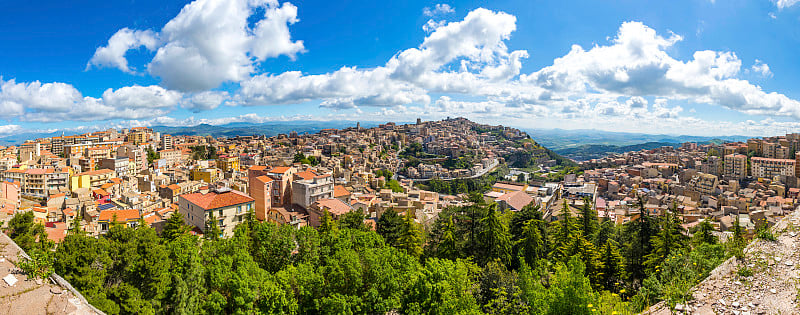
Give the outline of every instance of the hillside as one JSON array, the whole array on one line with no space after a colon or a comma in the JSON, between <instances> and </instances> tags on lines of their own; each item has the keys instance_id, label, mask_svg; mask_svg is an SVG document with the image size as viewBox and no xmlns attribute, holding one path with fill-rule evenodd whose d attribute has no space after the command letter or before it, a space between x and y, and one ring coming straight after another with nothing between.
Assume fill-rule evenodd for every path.
<instances>
[{"instance_id":1,"label":"hillside","mask_svg":"<svg viewBox=\"0 0 800 315\"><path fill-rule=\"evenodd\" d=\"M667 146L676 147L680 145L676 143L666 142L647 142L645 143L621 146L615 145L587 144L576 147L560 149L555 151L557 153L568 158L579 161L605 157L609 154L616 153L621 153L633 151L646 150Z\"/></svg>"},{"instance_id":2,"label":"hillside","mask_svg":"<svg viewBox=\"0 0 800 315\"><path fill-rule=\"evenodd\" d=\"M800 282L800 275L796 265L800 263L800 210L796 210L771 228L776 237L775 241L756 239L746 247L744 260L740 261L732 257L712 271L707 278L692 289L691 299L684 305L676 305L675 310L689 312L695 314L798 314L798 293ZM647 314L668 314L672 313L665 303L658 303Z\"/></svg>"}]
</instances>

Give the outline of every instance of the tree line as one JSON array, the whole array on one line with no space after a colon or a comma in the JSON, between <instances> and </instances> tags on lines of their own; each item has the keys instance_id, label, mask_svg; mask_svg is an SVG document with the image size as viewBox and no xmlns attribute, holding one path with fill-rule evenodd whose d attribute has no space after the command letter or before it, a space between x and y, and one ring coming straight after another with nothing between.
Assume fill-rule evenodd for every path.
<instances>
[{"instance_id":1,"label":"tree line","mask_svg":"<svg viewBox=\"0 0 800 315\"><path fill-rule=\"evenodd\" d=\"M500 212L495 204L486 204L478 193L471 196L472 206L446 208L429 228L414 222L413 213L399 213L390 209L379 218L374 232L361 213L351 212L335 220L326 212L319 228L282 226L254 220L250 215L236 228L233 237L221 240L213 231L202 238L190 233L179 214L171 217L160 234L145 224L132 228L114 223L107 233L96 238L74 228L54 250L40 229L27 214L17 214L6 232L26 250L35 251L42 261L78 289L93 305L110 314L228 314L232 313L265 314L383 314L391 312L414 314L488 313L493 314L624 314L638 312L662 299L673 305L689 298L689 289L726 258L736 252L732 245L719 244L707 221L691 232L683 230L674 211L656 218L645 211L629 223L617 225L607 219L599 219L588 201L575 214L565 203L558 220L550 222L539 208L531 205L518 212ZM211 218L209 228L218 229Z\"/></svg>"}]
</instances>

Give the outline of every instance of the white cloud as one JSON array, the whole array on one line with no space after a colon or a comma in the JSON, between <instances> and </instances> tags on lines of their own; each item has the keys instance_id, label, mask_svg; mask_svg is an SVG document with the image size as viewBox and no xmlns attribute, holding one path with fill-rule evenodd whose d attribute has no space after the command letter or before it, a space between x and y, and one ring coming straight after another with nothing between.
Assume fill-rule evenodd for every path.
<instances>
[{"instance_id":1,"label":"white cloud","mask_svg":"<svg viewBox=\"0 0 800 315\"><path fill-rule=\"evenodd\" d=\"M455 13L454 8L453 8L448 4L436 4L433 8L427 7L423 8L423 15L428 16L433 16L443 14Z\"/></svg>"},{"instance_id":2,"label":"white cloud","mask_svg":"<svg viewBox=\"0 0 800 315\"><path fill-rule=\"evenodd\" d=\"M196 93L192 95L183 103L183 107L196 112L214 109L227 101L229 97L229 93L225 91L218 92L216 91L206 91L204 92Z\"/></svg>"},{"instance_id":3,"label":"white cloud","mask_svg":"<svg viewBox=\"0 0 800 315\"><path fill-rule=\"evenodd\" d=\"M24 121L49 122L70 120L75 121L85 121L115 119L136 119L153 117L167 114L182 98L181 93L164 89L158 86L133 86L125 87L115 90L109 89L104 92L101 98L83 96L76 88L69 84L57 82L51 83L42 83L38 81L17 83L14 79L6 81L0 79L0 117L7 119L19 118Z\"/></svg>"},{"instance_id":4,"label":"white cloud","mask_svg":"<svg viewBox=\"0 0 800 315\"><path fill-rule=\"evenodd\" d=\"M124 54L130 49L143 46L156 53L146 68L150 74L160 78L164 87L184 91L200 91L214 88L225 82L238 82L247 78L255 71L258 63L266 59L283 55L293 58L304 50L303 41L292 41L288 26L297 22L297 7L288 2L281 5L275 0L197 0L186 5L177 16L168 22L160 32L134 31L124 28L111 37L107 46L98 48L88 65L113 66L130 73ZM248 19L255 20L252 26L248 24Z\"/></svg>"},{"instance_id":5,"label":"white cloud","mask_svg":"<svg viewBox=\"0 0 800 315\"><path fill-rule=\"evenodd\" d=\"M754 63L749 70L750 71L754 73L758 74L763 77L772 77L773 75L768 65L762 61L756 58Z\"/></svg>"},{"instance_id":6,"label":"white cloud","mask_svg":"<svg viewBox=\"0 0 800 315\"><path fill-rule=\"evenodd\" d=\"M155 49L158 43L157 34L149 30L140 31L123 28L115 33L108 41L108 45L98 48L86 66L87 70L93 67L106 67L117 68L124 72L132 73L135 71L129 68L125 55L129 50L136 49L143 47L151 51Z\"/></svg>"},{"instance_id":7,"label":"white cloud","mask_svg":"<svg viewBox=\"0 0 800 315\"><path fill-rule=\"evenodd\" d=\"M773 0L773 1L779 10L790 7L794 5L799 2L800 2L800 0Z\"/></svg>"}]
</instances>

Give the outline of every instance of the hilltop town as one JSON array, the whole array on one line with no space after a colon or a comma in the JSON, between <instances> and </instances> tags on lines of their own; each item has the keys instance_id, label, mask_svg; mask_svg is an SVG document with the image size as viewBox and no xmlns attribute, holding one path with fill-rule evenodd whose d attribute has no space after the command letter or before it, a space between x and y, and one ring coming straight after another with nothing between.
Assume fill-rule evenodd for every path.
<instances>
[{"instance_id":1,"label":"hilltop town","mask_svg":"<svg viewBox=\"0 0 800 315\"><path fill-rule=\"evenodd\" d=\"M30 140L18 146L4 147L0 159L2 210L7 219L19 212L33 212L37 221L46 225L48 235L57 243L76 224L91 235L103 235L115 220L133 227L143 222L159 229L170 216L178 213L201 234L205 232L209 215L216 215L223 234L230 236L244 214L251 213L259 220L297 226L319 226L319 218L326 210L336 217L355 210L375 222L387 209L402 213L410 210L418 223L432 223L443 208L467 204L466 190L446 189L448 182L478 181L490 176L492 180L482 192L486 201L498 203L502 209L519 210L530 204L541 206L548 221L556 221L562 214L565 202L574 213L588 201L599 216L624 225L640 213L639 197L644 195L644 208L652 215L664 215L674 204L687 229L705 220L711 220L718 231L729 231L737 215L745 228L753 232L759 223L771 224L795 208L800 188L795 150L800 147L800 135L796 134L721 145L686 143L679 148L670 147L619 154L583 162L571 171L519 129L478 124L462 118L398 125L392 122L369 128L324 129L314 134L281 134L275 137L251 136L220 138L161 134L145 127Z\"/></svg>"}]
</instances>

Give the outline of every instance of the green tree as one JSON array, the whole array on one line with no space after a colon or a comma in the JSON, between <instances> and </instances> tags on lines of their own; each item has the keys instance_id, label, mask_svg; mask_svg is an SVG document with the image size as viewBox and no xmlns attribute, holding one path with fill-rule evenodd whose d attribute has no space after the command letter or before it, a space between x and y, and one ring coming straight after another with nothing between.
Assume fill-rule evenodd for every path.
<instances>
[{"instance_id":1,"label":"green tree","mask_svg":"<svg viewBox=\"0 0 800 315\"><path fill-rule=\"evenodd\" d=\"M370 227L365 224L366 216L360 211L355 210L346 213L339 218L339 224L341 228L347 228L365 231L370 230Z\"/></svg>"},{"instance_id":2,"label":"green tree","mask_svg":"<svg viewBox=\"0 0 800 315\"><path fill-rule=\"evenodd\" d=\"M588 198L584 198L584 202L581 208L581 213L580 218L582 235L583 235L588 239L592 238L597 230L599 225L596 211L593 207L590 200Z\"/></svg>"},{"instance_id":3,"label":"green tree","mask_svg":"<svg viewBox=\"0 0 800 315\"><path fill-rule=\"evenodd\" d=\"M208 218L206 221L206 225L205 234L206 239L214 241L219 240L221 237L222 232L214 215L212 211L208 213Z\"/></svg>"},{"instance_id":4,"label":"green tree","mask_svg":"<svg viewBox=\"0 0 800 315\"><path fill-rule=\"evenodd\" d=\"M422 232L415 221L411 211L407 211L403 217L402 223L399 236L396 241L395 247L403 250L410 255L418 258L422 252L422 246L424 242Z\"/></svg>"},{"instance_id":5,"label":"green tree","mask_svg":"<svg viewBox=\"0 0 800 315\"><path fill-rule=\"evenodd\" d=\"M686 237L683 232L678 216L674 213L675 207L673 204L673 211L667 211L661 222L661 228L659 232L652 237L651 241L653 249L651 253L645 256L646 261L645 264L648 269L652 271L658 266L668 257L673 253L678 251L686 247Z\"/></svg>"},{"instance_id":6,"label":"green tree","mask_svg":"<svg viewBox=\"0 0 800 315\"><path fill-rule=\"evenodd\" d=\"M23 213L16 213L8 223L7 231L10 238L25 251L29 251L35 248L47 251L52 247L52 242L49 241L43 225L34 222L34 215L32 211L28 211Z\"/></svg>"},{"instance_id":7,"label":"green tree","mask_svg":"<svg viewBox=\"0 0 800 315\"><path fill-rule=\"evenodd\" d=\"M651 239L657 233L657 227L645 209L643 198L639 198L639 207L640 213L639 218L630 222L625 224L623 230L623 237L626 243L625 254L626 273L633 282L642 281L645 277L645 257L651 253L652 249Z\"/></svg>"},{"instance_id":8,"label":"green tree","mask_svg":"<svg viewBox=\"0 0 800 315\"><path fill-rule=\"evenodd\" d=\"M489 204L487 215L480 221L481 227L478 240L481 243L477 245L479 249L479 255L477 259L480 264L483 265L490 261L497 259L508 266L511 260L511 241L506 226L500 221L499 213L496 209L496 204Z\"/></svg>"},{"instance_id":9,"label":"green tree","mask_svg":"<svg viewBox=\"0 0 800 315\"><path fill-rule=\"evenodd\" d=\"M539 260L546 257L546 251L544 245L544 238L542 235L539 226L541 221L534 219L530 219L524 226L521 239L517 241L516 245L519 249L517 254L523 257L525 262L529 262L533 264L538 264Z\"/></svg>"},{"instance_id":10,"label":"green tree","mask_svg":"<svg viewBox=\"0 0 800 315\"><path fill-rule=\"evenodd\" d=\"M566 201L564 201L561 213L562 214L562 218L554 223L554 231L552 234L553 239L552 243L553 249L551 252L551 260L566 262L570 256L569 250L575 237L579 233L573 218L572 217L570 208Z\"/></svg>"},{"instance_id":11,"label":"green tree","mask_svg":"<svg viewBox=\"0 0 800 315\"><path fill-rule=\"evenodd\" d=\"M713 235L714 228L707 219L701 222L698 226L693 236L693 242L696 246L702 244L709 244L713 245L718 243L718 238Z\"/></svg>"},{"instance_id":12,"label":"green tree","mask_svg":"<svg viewBox=\"0 0 800 315\"><path fill-rule=\"evenodd\" d=\"M602 246L600 258L601 262L600 277L600 283L604 289L614 292L618 291L620 286L624 279L624 261L614 241L610 240Z\"/></svg>"},{"instance_id":13,"label":"green tree","mask_svg":"<svg viewBox=\"0 0 800 315\"><path fill-rule=\"evenodd\" d=\"M391 209L387 209L380 217L377 222L376 230L378 234L382 236L388 244L395 244L400 236L401 231L403 224L402 220L395 210Z\"/></svg>"},{"instance_id":14,"label":"green tree","mask_svg":"<svg viewBox=\"0 0 800 315\"><path fill-rule=\"evenodd\" d=\"M167 220L163 229L161 233L161 237L166 241L172 241L176 239L189 231L189 226L186 225L183 219L183 215L175 211Z\"/></svg>"}]
</instances>

